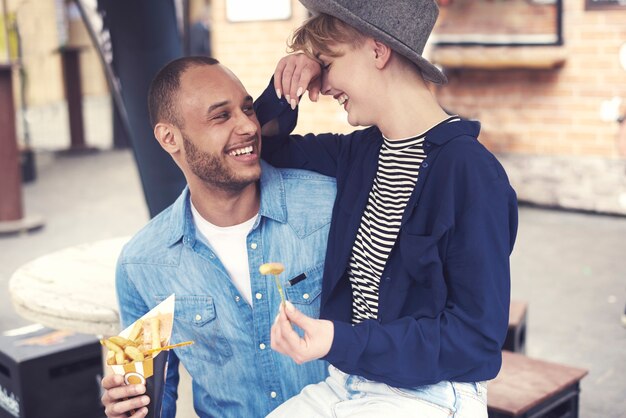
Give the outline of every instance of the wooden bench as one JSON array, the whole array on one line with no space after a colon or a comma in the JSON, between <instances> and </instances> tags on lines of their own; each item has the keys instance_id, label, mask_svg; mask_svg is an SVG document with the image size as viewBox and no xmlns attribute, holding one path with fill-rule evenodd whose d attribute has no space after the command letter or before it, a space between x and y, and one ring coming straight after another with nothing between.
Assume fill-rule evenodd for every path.
<instances>
[{"instance_id":1,"label":"wooden bench","mask_svg":"<svg viewBox=\"0 0 626 418\"><path fill-rule=\"evenodd\" d=\"M520 301L511 301L509 315L509 321L507 335L502 349L505 350L514 352L525 353L526 334L527 312L527 303Z\"/></svg>"},{"instance_id":2,"label":"wooden bench","mask_svg":"<svg viewBox=\"0 0 626 418\"><path fill-rule=\"evenodd\" d=\"M488 383L488 406L489 418L508 418L512 417L527 418L553 417L564 418L577 418L579 406L579 382L589 372L586 370L529 358L521 354L503 351L503 362L501 370L497 377Z\"/></svg>"}]
</instances>

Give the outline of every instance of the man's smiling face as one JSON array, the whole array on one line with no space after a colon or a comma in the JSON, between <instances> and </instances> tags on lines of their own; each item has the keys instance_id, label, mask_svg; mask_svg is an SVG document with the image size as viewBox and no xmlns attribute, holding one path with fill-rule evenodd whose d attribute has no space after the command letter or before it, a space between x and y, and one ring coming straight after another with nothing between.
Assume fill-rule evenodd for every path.
<instances>
[{"instance_id":1,"label":"man's smiling face","mask_svg":"<svg viewBox=\"0 0 626 418\"><path fill-rule=\"evenodd\" d=\"M179 127L182 136L184 161L181 168L200 179L208 186L231 191L241 190L259 179L261 170L259 157L261 145L260 126L253 108L253 100L241 83L229 70L219 64L208 66L194 66L186 70L181 76L181 84L177 96L177 112L183 125Z\"/></svg>"}]
</instances>

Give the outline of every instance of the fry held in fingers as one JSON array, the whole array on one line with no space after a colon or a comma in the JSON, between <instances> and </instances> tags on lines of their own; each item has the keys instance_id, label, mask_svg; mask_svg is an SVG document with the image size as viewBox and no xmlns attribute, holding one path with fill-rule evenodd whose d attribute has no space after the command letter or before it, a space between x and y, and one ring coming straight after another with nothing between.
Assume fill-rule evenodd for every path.
<instances>
[{"instance_id":1,"label":"fry held in fingers","mask_svg":"<svg viewBox=\"0 0 626 418\"><path fill-rule=\"evenodd\" d=\"M282 286L280 282L279 276L284 270L284 265L281 263L271 262L273 263L268 263L262 264L259 268L260 273L264 275L273 275L275 280L276 285L281 299L281 305L284 306L285 302L284 292Z\"/></svg>"}]
</instances>

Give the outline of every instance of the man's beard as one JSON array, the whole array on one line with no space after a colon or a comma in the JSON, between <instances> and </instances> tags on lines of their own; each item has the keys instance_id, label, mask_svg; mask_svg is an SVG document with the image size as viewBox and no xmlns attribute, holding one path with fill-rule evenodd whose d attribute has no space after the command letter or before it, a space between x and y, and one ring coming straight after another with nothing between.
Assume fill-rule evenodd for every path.
<instances>
[{"instance_id":1,"label":"man's beard","mask_svg":"<svg viewBox=\"0 0 626 418\"><path fill-rule=\"evenodd\" d=\"M249 178L239 177L228 167L220 156L214 155L201 151L183 134L182 136L184 144L186 161L189 167L194 174L206 183L223 190L234 191L240 191L250 184L255 182L259 179L258 176L250 176Z\"/></svg>"}]
</instances>

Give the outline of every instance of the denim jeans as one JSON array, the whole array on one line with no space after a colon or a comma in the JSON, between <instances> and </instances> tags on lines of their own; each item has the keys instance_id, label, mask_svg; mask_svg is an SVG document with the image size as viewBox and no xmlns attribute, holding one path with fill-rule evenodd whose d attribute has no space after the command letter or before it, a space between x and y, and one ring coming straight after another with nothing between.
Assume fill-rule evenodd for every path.
<instances>
[{"instance_id":1,"label":"denim jeans","mask_svg":"<svg viewBox=\"0 0 626 418\"><path fill-rule=\"evenodd\" d=\"M331 365L329 369L329 377L322 382L306 386L300 394L293 397L266 417L271 418L319 418L372 418L376 417L411 418L487 418L487 392L485 384L481 382L471 383L463 383L443 381L436 384L408 389L391 387L383 383L374 382L355 375L347 375Z\"/></svg>"}]
</instances>

